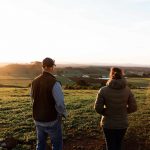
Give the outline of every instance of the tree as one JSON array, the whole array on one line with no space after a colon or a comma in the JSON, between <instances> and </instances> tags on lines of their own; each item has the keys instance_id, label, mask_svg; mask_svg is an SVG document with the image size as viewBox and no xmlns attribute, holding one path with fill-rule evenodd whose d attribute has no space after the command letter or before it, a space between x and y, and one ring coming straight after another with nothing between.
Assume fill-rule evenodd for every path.
<instances>
[{"instance_id":1,"label":"tree","mask_svg":"<svg viewBox=\"0 0 150 150\"><path fill-rule=\"evenodd\" d=\"M77 82L77 85L82 86L88 86L89 85L85 80L81 79L80 78Z\"/></svg>"}]
</instances>

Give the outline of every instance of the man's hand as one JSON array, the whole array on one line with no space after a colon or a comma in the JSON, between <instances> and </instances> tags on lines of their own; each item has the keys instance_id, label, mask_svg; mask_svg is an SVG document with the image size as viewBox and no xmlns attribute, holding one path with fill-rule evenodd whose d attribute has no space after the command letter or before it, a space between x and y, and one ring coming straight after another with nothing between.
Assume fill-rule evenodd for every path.
<instances>
[{"instance_id":1,"label":"man's hand","mask_svg":"<svg viewBox=\"0 0 150 150\"><path fill-rule=\"evenodd\" d=\"M62 123L62 116L58 116L58 122Z\"/></svg>"}]
</instances>

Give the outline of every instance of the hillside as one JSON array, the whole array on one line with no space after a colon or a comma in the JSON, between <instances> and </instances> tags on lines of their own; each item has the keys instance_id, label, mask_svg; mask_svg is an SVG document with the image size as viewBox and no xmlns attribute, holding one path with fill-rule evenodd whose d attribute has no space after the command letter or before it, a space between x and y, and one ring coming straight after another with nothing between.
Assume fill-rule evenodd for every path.
<instances>
[{"instance_id":1,"label":"hillside","mask_svg":"<svg viewBox=\"0 0 150 150\"><path fill-rule=\"evenodd\" d=\"M34 76L38 75L41 71L41 66L40 68L41 63L39 62L33 62L35 63L27 64L10 64L0 68L1 73L1 77L4 77L5 79L5 76L10 77L17 77L28 78L32 78Z\"/></svg>"},{"instance_id":2,"label":"hillside","mask_svg":"<svg viewBox=\"0 0 150 150\"><path fill-rule=\"evenodd\" d=\"M107 80L108 80L110 68L112 66L77 66L65 67L62 65L57 65L54 74L59 81L61 82L65 89L97 89L105 85ZM31 80L42 72L41 64L41 62L36 62L38 61L28 64L10 64L6 66L0 68L1 73L0 76L0 87L14 87L14 85L20 87L25 87L30 86ZM133 78L132 80L128 79L130 87L135 88L148 87L149 83L149 79L144 79L144 80L144 84L140 84L143 80L138 78L150 78L150 68L142 67L122 67L125 71L125 73L126 77L135 78L133 83Z\"/></svg>"},{"instance_id":3,"label":"hillside","mask_svg":"<svg viewBox=\"0 0 150 150\"><path fill-rule=\"evenodd\" d=\"M84 75L89 75L95 77L101 77L105 76L108 77L109 71L111 66L82 66L66 67L62 65L58 65L58 66L56 69L56 70L55 74L63 76L64 75L67 77L71 77L76 76L80 77ZM4 76L19 77L28 78L32 78L41 73L42 69L41 67L41 63L39 62L32 62L34 63L26 64L10 64L0 68L1 74L1 76L6 77ZM131 75L141 76L145 75L149 76L150 74L150 68L146 67L122 67L125 71L126 75Z\"/></svg>"}]
</instances>

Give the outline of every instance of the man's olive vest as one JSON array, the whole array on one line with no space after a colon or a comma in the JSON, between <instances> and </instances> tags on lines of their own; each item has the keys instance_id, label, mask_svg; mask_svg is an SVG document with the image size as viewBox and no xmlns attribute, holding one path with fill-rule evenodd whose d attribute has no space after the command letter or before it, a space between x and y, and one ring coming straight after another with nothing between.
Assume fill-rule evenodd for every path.
<instances>
[{"instance_id":1,"label":"man's olive vest","mask_svg":"<svg viewBox=\"0 0 150 150\"><path fill-rule=\"evenodd\" d=\"M43 72L43 73L32 81L32 85L31 92L33 100L33 116L34 120L41 122L48 122L56 120L57 116L57 112L55 108L55 102L54 98L52 94L52 90L54 85L56 81L56 78L54 76L47 72Z\"/></svg>"}]
</instances>

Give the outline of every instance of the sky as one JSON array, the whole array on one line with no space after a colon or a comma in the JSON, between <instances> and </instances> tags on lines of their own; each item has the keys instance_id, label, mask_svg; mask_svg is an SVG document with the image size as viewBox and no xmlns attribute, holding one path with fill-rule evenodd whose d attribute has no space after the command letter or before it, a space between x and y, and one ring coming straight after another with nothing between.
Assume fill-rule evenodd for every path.
<instances>
[{"instance_id":1,"label":"sky","mask_svg":"<svg viewBox=\"0 0 150 150\"><path fill-rule=\"evenodd\" d=\"M55 59L56 63L96 64L131 64L150 65L150 0L0 0L0 63L26 63L34 61L42 61L43 58L48 57Z\"/></svg>"}]
</instances>

